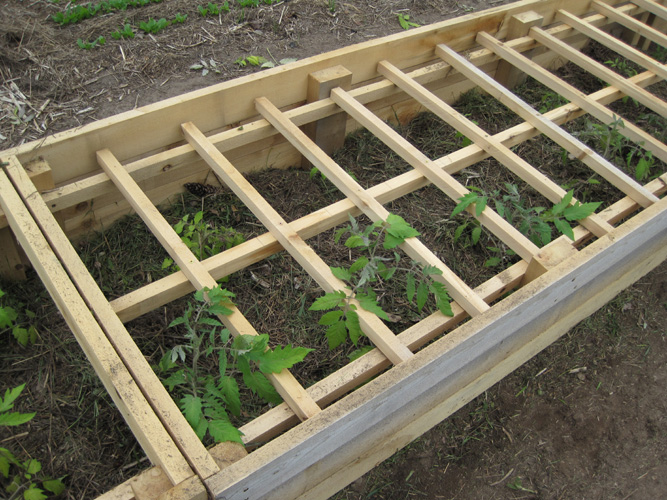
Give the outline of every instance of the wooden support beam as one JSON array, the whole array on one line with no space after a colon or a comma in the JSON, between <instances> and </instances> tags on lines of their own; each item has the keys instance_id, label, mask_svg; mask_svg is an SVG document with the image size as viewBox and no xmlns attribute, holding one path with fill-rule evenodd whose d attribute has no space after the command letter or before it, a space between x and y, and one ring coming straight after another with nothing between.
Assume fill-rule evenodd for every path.
<instances>
[{"instance_id":1,"label":"wooden support beam","mask_svg":"<svg viewBox=\"0 0 667 500\"><path fill-rule=\"evenodd\" d=\"M97 284L81 260L70 242L40 196L35 196L35 187L15 157L11 157L7 172L23 201L29 209L49 243L67 271L82 297L99 322L107 337L116 350L153 409L159 417L195 473L204 478L216 473L219 469L177 406L112 308Z\"/></svg>"},{"instance_id":2,"label":"wooden support beam","mask_svg":"<svg viewBox=\"0 0 667 500\"><path fill-rule=\"evenodd\" d=\"M109 150L102 150L98 152L98 162L123 194L170 255L193 284L197 290L207 288L211 289L217 286L216 282L183 242L178 235ZM281 396L300 419L304 420L311 417L320 411L318 407L287 369L279 373L266 375ZM256 331L235 306L227 306L233 311L231 315L223 315L217 316L234 335L257 335Z\"/></svg>"},{"instance_id":3,"label":"wooden support beam","mask_svg":"<svg viewBox=\"0 0 667 500\"><path fill-rule=\"evenodd\" d=\"M632 0L632 3L659 17L667 22L667 7L653 0Z\"/></svg>"},{"instance_id":4,"label":"wooden support beam","mask_svg":"<svg viewBox=\"0 0 667 500\"><path fill-rule=\"evenodd\" d=\"M529 264L523 279L522 286L529 283L567 259L576 254L577 250L566 236L561 236L544 247L535 255Z\"/></svg>"},{"instance_id":5,"label":"wooden support beam","mask_svg":"<svg viewBox=\"0 0 667 500\"><path fill-rule=\"evenodd\" d=\"M4 171L0 170L0 204L7 215L11 227L51 296L106 389L125 419L142 448L153 464L159 465L173 484L177 484L194 475L186 461L144 397L141 391L81 297L8 178Z\"/></svg>"},{"instance_id":6,"label":"wooden support beam","mask_svg":"<svg viewBox=\"0 0 667 500\"><path fill-rule=\"evenodd\" d=\"M659 31L635 19L631 16L615 8L597 0L593 0L592 5L595 10L606 16L611 20L624 26L659 45L667 48L667 36Z\"/></svg>"},{"instance_id":7,"label":"wooden support beam","mask_svg":"<svg viewBox=\"0 0 667 500\"><path fill-rule=\"evenodd\" d=\"M410 79L396 67L383 60L379 66L379 71L385 76L390 79L430 110L485 150L502 164L530 185L553 203L557 203L565 196L566 192L545 175L541 173L497 140L492 137L477 125L435 96L426 89ZM613 229L606 222L593 215L579 221L585 227L589 229L597 236L601 236ZM509 242L504 242L523 258L527 258ZM438 55L442 54L442 49L438 46L435 51ZM538 251L532 250L527 261Z\"/></svg>"},{"instance_id":8,"label":"wooden support beam","mask_svg":"<svg viewBox=\"0 0 667 500\"><path fill-rule=\"evenodd\" d=\"M654 59L631 46L624 43L600 29L585 22L568 12L561 9L557 14L557 18L597 41L628 59L645 68L664 79L667 79L667 66Z\"/></svg>"},{"instance_id":9,"label":"wooden support beam","mask_svg":"<svg viewBox=\"0 0 667 500\"><path fill-rule=\"evenodd\" d=\"M25 266L21 255L21 251L16 239L10 227L5 227L0 230L0 277L10 281L21 281L26 279Z\"/></svg>"},{"instance_id":10,"label":"wooden support beam","mask_svg":"<svg viewBox=\"0 0 667 500\"><path fill-rule=\"evenodd\" d=\"M388 210L364 189L346 172L310 140L282 113L266 98L260 98L256 100L256 105L261 114L278 130L314 165L366 215L374 222L386 220L389 215ZM433 265L442 271L442 275L436 277L446 285L451 296L472 316L479 314L487 310L489 306L482 300L454 273L417 238L408 238L400 247L413 259L425 265Z\"/></svg>"},{"instance_id":11,"label":"wooden support beam","mask_svg":"<svg viewBox=\"0 0 667 500\"><path fill-rule=\"evenodd\" d=\"M336 150L343 146L345 137L347 118L344 113L339 113L304 125L304 133L327 154L330 155ZM338 87L347 90L351 89L352 73L343 66L339 65L315 72L308 75L307 104L328 98L332 89ZM312 166L306 157L302 157L302 168L308 168Z\"/></svg>"},{"instance_id":12,"label":"wooden support beam","mask_svg":"<svg viewBox=\"0 0 667 500\"><path fill-rule=\"evenodd\" d=\"M600 93L614 91L613 87L609 87L592 95L587 95L511 48L506 44L500 42L487 33L481 32L476 36L478 43L519 67L533 78L552 89L595 118L608 125L616 123L619 117L594 97ZM616 127L620 133L652 153L655 157L667 162L667 146L628 120L623 119L623 126Z\"/></svg>"},{"instance_id":13,"label":"wooden support beam","mask_svg":"<svg viewBox=\"0 0 667 500\"><path fill-rule=\"evenodd\" d=\"M346 289L346 284L334 276L330 268L317 254L233 166L192 123L186 123L181 126L188 141L223 181L243 202L264 225L283 247L315 280L328 293ZM364 310L357 301L353 299L363 331L376 346L396 365L412 357L412 353L399 342L391 330L373 313Z\"/></svg>"},{"instance_id":14,"label":"wooden support beam","mask_svg":"<svg viewBox=\"0 0 667 500\"><path fill-rule=\"evenodd\" d=\"M542 114L473 65L457 53L443 44L437 46L436 53L460 72L473 81L500 102L532 125L538 130L592 169L625 194L632 197L645 208L659 199L636 181L580 141L546 118Z\"/></svg>"},{"instance_id":15,"label":"wooden support beam","mask_svg":"<svg viewBox=\"0 0 667 500\"><path fill-rule=\"evenodd\" d=\"M507 33L505 40L507 41L528 35L530 28L534 26L541 26L544 20L543 16L534 11L527 11L510 17ZM496 71L495 78L498 82L508 88L513 88L525 81L526 75L520 70L506 61L501 59L498 64L498 67Z\"/></svg>"}]
</instances>

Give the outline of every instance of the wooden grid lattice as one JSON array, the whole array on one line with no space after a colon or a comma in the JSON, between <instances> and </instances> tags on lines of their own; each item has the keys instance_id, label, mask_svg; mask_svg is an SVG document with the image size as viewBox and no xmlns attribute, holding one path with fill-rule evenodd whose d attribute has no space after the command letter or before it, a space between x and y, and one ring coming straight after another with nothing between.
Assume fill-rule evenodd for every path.
<instances>
[{"instance_id":1,"label":"wooden grid lattice","mask_svg":"<svg viewBox=\"0 0 667 500\"><path fill-rule=\"evenodd\" d=\"M118 151L104 140L117 134L98 127L95 154L98 169L86 177L41 195L23 165L26 148L1 156L7 163L0 176L1 223L8 223L155 468L107 494L105 498L157 498L157 492L169 491L170 498L316 498L326 496L362 474L377 461L439 421L564 333L568 328L660 262L667 253L666 176L641 185L559 126L585 113L609 125L618 118L606 105L626 95L665 118L667 104L645 88L667 77L667 67L609 33L609 26L622 26L637 34L632 42L666 45L667 8L653 0L638 0L626 5L609 5L593 0L588 9L573 2L525 2L480 18L508 20L503 42L493 35L498 27L475 30L466 42L433 35L428 57L398 61L378 56L369 77L382 79L350 87L350 73L335 57L328 70L334 89L313 94L312 102L282 110L285 104L252 89L252 110L242 127L202 127L178 111L183 143L142 153ZM467 211L522 259L474 290L415 236L400 246L411 259L443 271L438 277L454 300L452 318L436 312L396 336L376 315L358 308L361 327L376 349L306 389L286 370L268 377L285 402L242 427L247 444L266 442L292 427L290 432L249 454L224 444L206 451L129 335L123 323L195 290L214 287L217 280L284 249L327 293L346 288L306 240L361 213L374 222L388 219L386 203L431 183L454 201L469 193L454 174L490 156L554 204L567 192L509 148L542 133L626 195L619 202L580 221L572 241L563 236L541 249L488 206L478 215L472 205ZM107 197L108 217L117 217L118 198L110 182L145 223L181 270L109 303L71 246L63 214L85 201ZM156 199L209 168L259 219L269 232L200 263L156 208ZM346 199L288 223L245 178L235 159L244 158L238 149L278 135L277 143L293 148L331 181ZM347 116L374 134L414 169L366 190L331 158L312 125L306 133L299 127L328 119L324 133L339 136ZM472 141L472 145L432 161L385 122L376 103L408 102L420 104ZM478 86L522 118L524 122L492 136L450 106L443 97L450 76L468 86ZM571 101L542 115L509 90L525 73ZM555 54L580 66L610 85L587 96L542 67ZM584 55L578 48L590 37L647 70L627 79ZM619 132L667 163L667 146L628 120ZM179 164L197 165L195 171L172 177L149 196L141 184ZM257 335L256 330L237 308L220 319L233 335ZM352 393L392 364L394 368ZM494 305L497 299L512 289L516 294ZM472 320L454 330L466 317ZM475 49L463 57L461 49ZM440 336L434 345L419 349Z\"/></svg>"}]
</instances>

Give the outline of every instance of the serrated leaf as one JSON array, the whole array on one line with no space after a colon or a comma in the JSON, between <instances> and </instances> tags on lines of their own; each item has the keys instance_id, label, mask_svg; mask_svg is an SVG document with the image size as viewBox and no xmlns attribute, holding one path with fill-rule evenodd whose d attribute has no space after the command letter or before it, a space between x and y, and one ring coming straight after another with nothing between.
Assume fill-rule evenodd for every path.
<instances>
[{"instance_id":1,"label":"serrated leaf","mask_svg":"<svg viewBox=\"0 0 667 500\"><path fill-rule=\"evenodd\" d=\"M351 248L356 248L364 246L368 245L367 244L363 237L355 234L349 237L344 244L347 247L353 249Z\"/></svg>"},{"instance_id":2,"label":"serrated leaf","mask_svg":"<svg viewBox=\"0 0 667 500\"><path fill-rule=\"evenodd\" d=\"M6 389L5 393L4 398L0 398L0 412L4 412L7 411L13 407L13 402L16 400L23 390L25 386L25 383L11 389Z\"/></svg>"},{"instance_id":3,"label":"serrated leaf","mask_svg":"<svg viewBox=\"0 0 667 500\"><path fill-rule=\"evenodd\" d=\"M354 311L348 311L346 314L345 324L349 334L349 336L353 344L356 346L359 339L363 333L360 326L359 320L358 313Z\"/></svg>"},{"instance_id":4,"label":"serrated leaf","mask_svg":"<svg viewBox=\"0 0 667 500\"><path fill-rule=\"evenodd\" d=\"M239 416L241 408L240 393L238 385L235 379L229 376L223 376L218 383L218 388L222 394L227 408L233 415Z\"/></svg>"},{"instance_id":5,"label":"serrated leaf","mask_svg":"<svg viewBox=\"0 0 667 500\"><path fill-rule=\"evenodd\" d=\"M386 249L393 249L405 242L404 238L394 236L394 235L387 233L384 238L383 247Z\"/></svg>"},{"instance_id":6,"label":"serrated leaf","mask_svg":"<svg viewBox=\"0 0 667 500\"><path fill-rule=\"evenodd\" d=\"M340 320L344 314L342 310L335 310L326 313L322 316L318 322L318 324L326 326L332 325Z\"/></svg>"},{"instance_id":7,"label":"serrated leaf","mask_svg":"<svg viewBox=\"0 0 667 500\"><path fill-rule=\"evenodd\" d=\"M229 441L244 444L241 438L244 434L230 423L230 422L222 420L210 420L208 426L208 430L211 436L217 442L227 442Z\"/></svg>"},{"instance_id":8,"label":"serrated leaf","mask_svg":"<svg viewBox=\"0 0 667 500\"><path fill-rule=\"evenodd\" d=\"M61 479L54 479L50 480L46 480L42 482L42 486L48 491L54 494L54 495L58 495L62 493L65 489L65 485Z\"/></svg>"},{"instance_id":9,"label":"serrated leaf","mask_svg":"<svg viewBox=\"0 0 667 500\"><path fill-rule=\"evenodd\" d=\"M473 245L478 243L481 236L482 230L481 226L478 226L473 229L471 237Z\"/></svg>"},{"instance_id":10,"label":"serrated leaf","mask_svg":"<svg viewBox=\"0 0 667 500\"><path fill-rule=\"evenodd\" d=\"M348 281L350 281L352 277L352 274L350 270L340 267L330 267L331 272L332 272L335 277L341 280Z\"/></svg>"},{"instance_id":11,"label":"serrated leaf","mask_svg":"<svg viewBox=\"0 0 667 500\"><path fill-rule=\"evenodd\" d=\"M438 275L442 275L443 271L437 267L432 265L425 265L423 269L422 268L422 272L425 276Z\"/></svg>"},{"instance_id":12,"label":"serrated leaf","mask_svg":"<svg viewBox=\"0 0 667 500\"><path fill-rule=\"evenodd\" d=\"M460 238L463 232L466 228L468 224L467 223L459 225L455 231L454 236L454 242L457 242Z\"/></svg>"},{"instance_id":13,"label":"serrated leaf","mask_svg":"<svg viewBox=\"0 0 667 500\"><path fill-rule=\"evenodd\" d=\"M561 214L570 203L573 197L573 190L569 190L566 194L561 200L561 201L554 205L551 211L555 216Z\"/></svg>"},{"instance_id":14,"label":"serrated leaf","mask_svg":"<svg viewBox=\"0 0 667 500\"><path fill-rule=\"evenodd\" d=\"M209 318L203 317L205 318L200 318L196 324L205 325L219 327L223 326L221 322L218 320L213 318Z\"/></svg>"},{"instance_id":15,"label":"serrated leaf","mask_svg":"<svg viewBox=\"0 0 667 500\"><path fill-rule=\"evenodd\" d=\"M572 240L574 240L574 235L572 227L564 220L559 218L554 219L554 224L557 230Z\"/></svg>"},{"instance_id":16,"label":"serrated leaf","mask_svg":"<svg viewBox=\"0 0 667 500\"><path fill-rule=\"evenodd\" d=\"M178 317L171 321L169 325L168 326L169 328L182 324L186 322L186 318L182 317Z\"/></svg>"},{"instance_id":17,"label":"serrated leaf","mask_svg":"<svg viewBox=\"0 0 667 500\"><path fill-rule=\"evenodd\" d=\"M285 346L277 346L272 350L265 351L259 359L259 368L262 373L278 373L285 369L289 369L297 363L302 361L308 353L313 350L303 347L294 347L289 345Z\"/></svg>"},{"instance_id":18,"label":"serrated leaf","mask_svg":"<svg viewBox=\"0 0 667 500\"><path fill-rule=\"evenodd\" d=\"M44 500L48 498L43 492L43 491L34 484L31 484L28 489L23 492L23 496L24 500Z\"/></svg>"},{"instance_id":19,"label":"serrated leaf","mask_svg":"<svg viewBox=\"0 0 667 500\"><path fill-rule=\"evenodd\" d=\"M578 203L572 206L568 206L563 212L564 217L569 221L573 221L580 220L591 215L598 209L602 202L590 202L582 204Z\"/></svg>"},{"instance_id":20,"label":"serrated leaf","mask_svg":"<svg viewBox=\"0 0 667 500\"><path fill-rule=\"evenodd\" d=\"M11 307L7 306L8 307L0 307L0 327L7 328L11 327L18 316L17 312Z\"/></svg>"},{"instance_id":21,"label":"serrated leaf","mask_svg":"<svg viewBox=\"0 0 667 500\"><path fill-rule=\"evenodd\" d=\"M414 275L410 274L408 274L406 278L406 294L407 300L411 303L414 297L416 290L416 286L415 279Z\"/></svg>"},{"instance_id":22,"label":"serrated leaf","mask_svg":"<svg viewBox=\"0 0 667 500\"><path fill-rule=\"evenodd\" d=\"M243 376L244 383L254 392L265 400L276 405L282 402L281 398L268 380L262 373L256 372L251 372L245 373L244 371Z\"/></svg>"},{"instance_id":23,"label":"serrated leaf","mask_svg":"<svg viewBox=\"0 0 667 500\"><path fill-rule=\"evenodd\" d=\"M42 467L41 463L38 460L34 459L29 459L25 464L25 471L29 474L34 475L41 471Z\"/></svg>"},{"instance_id":24,"label":"serrated leaf","mask_svg":"<svg viewBox=\"0 0 667 500\"><path fill-rule=\"evenodd\" d=\"M496 256L493 256L488 259L484 262L484 266L487 267L494 267L501 263L501 258Z\"/></svg>"},{"instance_id":25,"label":"serrated leaf","mask_svg":"<svg viewBox=\"0 0 667 500\"><path fill-rule=\"evenodd\" d=\"M350 266L350 269L349 269L351 273L355 273L360 270L364 268L369 262L368 258L364 256L363 256L359 258Z\"/></svg>"},{"instance_id":26,"label":"serrated leaf","mask_svg":"<svg viewBox=\"0 0 667 500\"><path fill-rule=\"evenodd\" d=\"M31 420L37 413L26 413L26 414L15 412L10 413L0 413L0 426L16 426L24 424Z\"/></svg>"},{"instance_id":27,"label":"serrated leaf","mask_svg":"<svg viewBox=\"0 0 667 500\"><path fill-rule=\"evenodd\" d=\"M417 309L421 312L425 305L427 301L428 297L428 287L426 283L422 281L419 284L416 295L417 299Z\"/></svg>"},{"instance_id":28,"label":"serrated leaf","mask_svg":"<svg viewBox=\"0 0 667 500\"><path fill-rule=\"evenodd\" d=\"M347 328L344 321L342 319L337 322L333 324L327 329L326 333L329 349L332 350L344 343L347 337Z\"/></svg>"},{"instance_id":29,"label":"serrated leaf","mask_svg":"<svg viewBox=\"0 0 667 500\"><path fill-rule=\"evenodd\" d=\"M548 244L551 240L551 229L549 225L543 221L539 221L536 228L542 245Z\"/></svg>"},{"instance_id":30,"label":"serrated leaf","mask_svg":"<svg viewBox=\"0 0 667 500\"><path fill-rule=\"evenodd\" d=\"M314 302L310 307L309 310L316 311L333 309L338 307L342 303L346 296L344 291L338 291L334 292L328 293L317 299Z\"/></svg>"},{"instance_id":31,"label":"serrated leaf","mask_svg":"<svg viewBox=\"0 0 667 500\"><path fill-rule=\"evenodd\" d=\"M468 192L463 196L459 198L459 202L456 206L452 212L451 217L453 217L464 211L466 208L477 201L478 195L473 192Z\"/></svg>"},{"instance_id":32,"label":"serrated leaf","mask_svg":"<svg viewBox=\"0 0 667 500\"><path fill-rule=\"evenodd\" d=\"M171 375L163 381L163 385L167 386L171 392L176 385L181 385L186 383L186 379L185 374L183 370L179 370Z\"/></svg>"},{"instance_id":33,"label":"serrated leaf","mask_svg":"<svg viewBox=\"0 0 667 500\"><path fill-rule=\"evenodd\" d=\"M349 354L348 357L350 361L354 361L374 349L374 346L370 345L371 346L365 346L354 351Z\"/></svg>"},{"instance_id":34,"label":"serrated leaf","mask_svg":"<svg viewBox=\"0 0 667 500\"><path fill-rule=\"evenodd\" d=\"M191 425L194 429L198 425L200 421L203 417L202 408L202 402L201 398L194 396L190 394L186 394L180 401L182 409L187 420Z\"/></svg>"},{"instance_id":35,"label":"serrated leaf","mask_svg":"<svg viewBox=\"0 0 667 500\"><path fill-rule=\"evenodd\" d=\"M8 478L9 474L9 470L10 464L8 460L5 456L0 456L0 473L3 477Z\"/></svg>"},{"instance_id":36,"label":"serrated leaf","mask_svg":"<svg viewBox=\"0 0 667 500\"><path fill-rule=\"evenodd\" d=\"M411 237L415 237L421 234L409 224L401 217L395 214L390 213L386 220L386 233L394 237L394 238L404 240ZM397 245L395 245L389 248L394 248ZM385 248L388 248L386 245Z\"/></svg>"},{"instance_id":37,"label":"serrated leaf","mask_svg":"<svg viewBox=\"0 0 667 500\"><path fill-rule=\"evenodd\" d=\"M371 312L377 315L380 319L388 320L389 318L387 314L381 307L377 302L375 294L371 292L367 294L361 293L357 293L356 298L359 302L362 308L367 311Z\"/></svg>"},{"instance_id":38,"label":"serrated leaf","mask_svg":"<svg viewBox=\"0 0 667 500\"><path fill-rule=\"evenodd\" d=\"M505 208L504 204L500 201L495 201L495 207L497 212L500 216L504 218L505 216Z\"/></svg>"},{"instance_id":39,"label":"serrated leaf","mask_svg":"<svg viewBox=\"0 0 667 500\"><path fill-rule=\"evenodd\" d=\"M383 279L387 281L391 279L394 275L397 270L395 267L387 268L384 265L384 269L379 270L378 273Z\"/></svg>"},{"instance_id":40,"label":"serrated leaf","mask_svg":"<svg viewBox=\"0 0 667 500\"><path fill-rule=\"evenodd\" d=\"M477 199L475 208L477 217L481 216L481 215L484 210L486 206L488 201L488 197L486 196L482 196Z\"/></svg>"}]
</instances>

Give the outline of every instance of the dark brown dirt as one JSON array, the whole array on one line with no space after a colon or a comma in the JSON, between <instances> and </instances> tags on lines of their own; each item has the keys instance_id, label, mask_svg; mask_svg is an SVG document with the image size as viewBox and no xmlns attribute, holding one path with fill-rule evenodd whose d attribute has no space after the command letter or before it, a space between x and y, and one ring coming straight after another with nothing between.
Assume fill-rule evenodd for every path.
<instances>
[{"instance_id":1,"label":"dark brown dirt","mask_svg":"<svg viewBox=\"0 0 667 500\"><path fill-rule=\"evenodd\" d=\"M337 498L570 499L651 499L664 497L667 490L667 433L665 389L667 378L667 265L662 265L552 346L451 417L338 494ZM335 2L335 13L330 12L327 0L297 0L246 10L242 22L237 11L204 21L196 12L196 1L172 0L62 28L48 21L51 14L63 8L63 2L4 0L0 6L0 150L139 106L259 70L234 64L236 58L256 55L278 60L288 57L302 58L400 30L397 13L410 14L411 20L424 24L498 5L503 2L435 0L417 2L408 0ZM34 420L21 428L0 429L0 444L25 458L36 457L52 477L64 476L68 487L62 498L92 498L131 477L146 464L145 457L54 310L46 293L33 277L26 286L3 284L0 288L25 303L35 304L40 337L36 345L20 349L9 335L0 358L0 393L22 382L28 385L18 409L38 412ZM134 24L151 17L172 17L178 12L189 15L187 22L154 35L138 35L132 40L115 41L109 35L127 19ZM168 318L152 316L133 325L151 359L159 356L160 346L169 342ZM267 197L281 198L282 189L311 193L313 198L329 195L301 172L287 181L276 172L268 175ZM279 301L288 262L275 262L252 271L271 286L265 293ZM126 276L102 243L88 250L97 257L90 262L96 279L104 273ZM487 270L473 264L477 256L471 249L460 268L471 270L470 280L482 281ZM430 244L443 237L435 226L411 213ZM76 39L92 40L101 35L107 38L106 45L87 51L77 48ZM263 331L278 330L281 318L273 313L261 318ZM284 205L279 208L292 220L313 207ZM216 61L220 74L189 69L193 63ZM142 280L154 270L142 268L130 270ZM125 283L115 283L104 290L111 295ZM493 168L487 164L474 167L484 173ZM336 360L322 359L322 370ZM316 375L317 369L309 365L303 371ZM302 176L303 190L292 182ZM331 244L321 237L320 248Z\"/></svg>"}]
</instances>

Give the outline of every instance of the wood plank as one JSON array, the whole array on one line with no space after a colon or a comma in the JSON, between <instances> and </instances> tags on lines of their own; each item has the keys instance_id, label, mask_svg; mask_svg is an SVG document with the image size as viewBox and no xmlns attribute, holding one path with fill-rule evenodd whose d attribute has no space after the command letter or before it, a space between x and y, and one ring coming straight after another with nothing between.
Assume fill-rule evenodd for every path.
<instances>
[{"instance_id":1,"label":"wood plank","mask_svg":"<svg viewBox=\"0 0 667 500\"><path fill-rule=\"evenodd\" d=\"M624 287L661 262L667 255L667 200L661 200L625 224L593 243L553 271L536 280L493 307L490 311L473 319L419 352L411 359L375 379L312 419L271 442L207 481L216 498L235 499L290 498L313 488L332 473L362 457L367 449L388 439L407 426L445 401L455 407L462 390L484 376L493 379L497 369L503 371L502 360L513 355L546 330L555 328L561 334L576 320L586 316L611 297L606 294L619 280ZM414 438L430 426L418 426L407 440ZM384 412L376 412L379 406L392 414L392 419L384 419ZM440 413L433 420L438 421L447 415ZM514 368L523 360L514 358ZM477 390L484 390L489 386L485 383ZM332 434L338 438L332 443Z\"/></svg>"},{"instance_id":2,"label":"wood plank","mask_svg":"<svg viewBox=\"0 0 667 500\"><path fill-rule=\"evenodd\" d=\"M559 19L595 40L618 53L624 57L649 70L664 79L667 79L667 66L631 46L626 44L602 30L583 21L579 18L564 10L559 10L558 15Z\"/></svg>"},{"instance_id":3,"label":"wood plank","mask_svg":"<svg viewBox=\"0 0 667 500\"><path fill-rule=\"evenodd\" d=\"M526 36L532 26L541 26L544 20L543 16L531 10L514 15L509 20L509 25L505 39L506 41ZM497 70L495 74L495 79L507 88L513 88L524 82L526 77L524 73L517 68L506 61L501 59L498 64Z\"/></svg>"},{"instance_id":4,"label":"wood plank","mask_svg":"<svg viewBox=\"0 0 667 500\"><path fill-rule=\"evenodd\" d=\"M329 156L314 143L266 98L259 98L256 102L257 108L268 121L278 130L314 165L366 215L374 222L386 220L389 215L389 211L363 188ZM488 309L488 305L480 298L454 273L421 242L416 238L408 238L400 247L413 259L425 265L433 265L442 271L440 279L447 287L450 294L467 311L473 316L483 312Z\"/></svg>"},{"instance_id":5,"label":"wood plank","mask_svg":"<svg viewBox=\"0 0 667 500\"><path fill-rule=\"evenodd\" d=\"M213 170L255 215L283 247L315 280L328 293L346 289L346 284L334 276L330 268L316 253L255 189L207 139L192 123L182 124L183 131L188 141L206 161ZM412 353L399 342L391 330L373 313L364 310L356 300L352 299L351 303L355 305L363 331L376 346L396 365L411 357Z\"/></svg>"},{"instance_id":6,"label":"wood plank","mask_svg":"<svg viewBox=\"0 0 667 500\"><path fill-rule=\"evenodd\" d=\"M595 60L555 38L539 28L532 27L530 32L531 36L550 49L578 65L587 71L617 88L633 99L639 102L650 109L663 116L667 116L667 103L635 84L630 80L623 77Z\"/></svg>"},{"instance_id":7,"label":"wood plank","mask_svg":"<svg viewBox=\"0 0 667 500\"><path fill-rule=\"evenodd\" d=\"M200 477L205 478L219 471L217 466L162 384L112 308L100 289L40 196L34 196L35 187L15 156L10 158L9 165L6 170L23 201L29 209L53 250L67 271L82 297L99 322L107 337L116 350L152 408L156 413L192 468Z\"/></svg>"},{"instance_id":8,"label":"wood plank","mask_svg":"<svg viewBox=\"0 0 667 500\"><path fill-rule=\"evenodd\" d=\"M632 3L659 17L667 22L667 7L653 0L633 0Z\"/></svg>"},{"instance_id":9,"label":"wood plank","mask_svg":"<svg viewBox=\"0 0 667 500\"><path fill-rule=\"evenodd\" d=\"M474 66L461 56L444 45L438 45L435 52L495 98L575 157L581 161L624 193L637 201L645 208L659 199L637 182L590 148L545 117L538 111Z\"/></svg>"},{"instance_id":10,"label":"wood plank","mask_svg":"<svg viewBox=\"0 0 667 500\"><path fill-rule=\"evenodd\" d=\"M613 87L609 87L589 96L559 78L513 49L500 42L487 33L480 32L477 37L477 41L483 46L491 50L518 67L541 83L549 87L600 121L608 125L615 123L619 117L600 102L601 100L594 98L602 91L606 92L613 91ZM616 128L620 133L652 153L655 157L667 162L667 146L628 120L623 119L624 126Z\"/></svg>"},{"instance_id":11,"label":"wood plank","mask_svg":"<svg viewBox=\"0 0 667 500\"><path fill-rule=\"evenodd\" d=\"M160 213L109 150L102 150L97 153L100 164L163 246L193 284L197 290L207 288L211 289L217 286L215 279L209 274ZM321 411L287 369L279 373L266 375L281 396L302 421ZM256 331L235 306L231 306L232 315L218 315L219 320L235 335L257 335Z\"/></svg>"},{"instance_id":12,"label":"wood plank","mask_svg":"<svg viewBox=\"0 0 667 500\"><path fill-rule=\"evenodd\" d=\"M546 176L537 170L497 140L492 137L466 117L458 112L408 77L396 67L383 60L379 65L379 71L411 95L423 105L485 150L502 164L539 192L554 204L560 202L567 192ZM602 236L613 228L594 215L578 221L597 236ZM505 241L507 245L523 258L525 254L514 248L516 243ZM537 251L533 249L530 253L529 261ZM521 235L525 241L525 236Z\"/></svg>"},{"instance_id":13,"label":"wood plank","mask_svg":"<svg viewBox=\"0 0 667 500\"><path fill-rule=\"evenodd\" d=\"M5 227L0 230L0 277L7 280L14 281L22 281L26 279L25 269L17 242L10 228Z\"/></svg>"},{"instance_id":14,"label":"wood plank","mask_svg":"<svg viewBox=\"0 0 667 500\"><path fill-rule=\"evenodd\" d=\"M11 227L57 306L100 379L151 462L161 467L173 484L177 484L194 474L155 414L81 297L20 198L4 171L0 170L0 203L8 217Z\"/></svg>"},{"instance_id":15,"label":"wood plank","mask_svg":"<svg viewBox=\"0 0 667 500\"><path fill-rule=\"evenodd\" d=\"M659 31L649 26L638 21L629 15L611 6L597 0L593 0L592 5L595 10L606 16L611 20L617 22L635 32L659 45L667 48L667 36Z\"/></svg>"}]
</instances>

